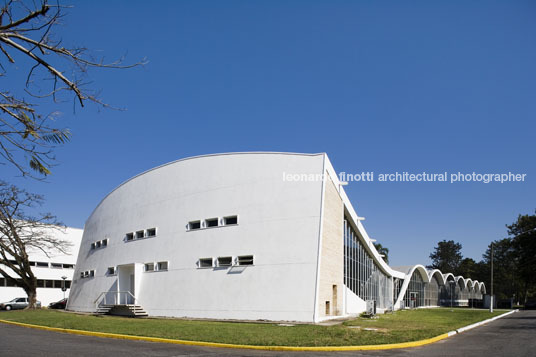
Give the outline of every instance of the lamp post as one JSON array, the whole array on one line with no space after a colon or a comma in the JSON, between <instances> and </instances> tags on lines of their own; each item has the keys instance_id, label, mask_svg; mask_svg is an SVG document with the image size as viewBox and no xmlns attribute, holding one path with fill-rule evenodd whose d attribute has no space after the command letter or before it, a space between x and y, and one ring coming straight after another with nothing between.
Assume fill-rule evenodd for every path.
<instances>
[{"instance_id":1,"label":"lamp post","mask_svg":"<svg viewBox=\"0 0 536 357\"><path fill-rule=\"evenodd\" d=\"M454 286L455 282L454 281L450 281L449 283L451 288L450 290L451 300L451 309L453 306L453 298L454 294L453 289L454 291Z\"/></svg>"},{"instance_id":2,"label":"lamp post","mask_svg":"<svg viewBox=\"0 0 536 357\"><path fill-rule=\"evenodd\" d=\"M65 285L67 277L65 276L63 276L61 277L62 281L62 286L61 290L63 291L63 299L65 299L65 293L67 289L66 288L66 283Z\"/></svg>"},{"instance_id":3,"label":"lamp post","mask_svg":"<svg viewBox=\"0 0 536 357\"><path fill-rule=\"evenodd\" d=\"M493 241L491 244L491 285L490 305L490 313L493 313L494 298L493 283Z\"/></svg>"}]
</instances>

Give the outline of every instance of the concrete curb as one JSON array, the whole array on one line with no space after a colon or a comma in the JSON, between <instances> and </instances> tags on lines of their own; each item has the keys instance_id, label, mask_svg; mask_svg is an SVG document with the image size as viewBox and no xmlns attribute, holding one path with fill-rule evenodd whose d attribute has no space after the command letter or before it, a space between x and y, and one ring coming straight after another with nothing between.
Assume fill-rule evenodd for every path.
<instances>
[{"instance_id":1,"label":"concrete curb","mask_svg":"<svg viewBox=\"0 0 536 357\"><path fill-rule=\"evenodd\" d=\"M432 338L416 341L400 343L373 345L351 346L327 346L315 347L279 346L261 346L218 343L214 342L192 341L140 336L129 335L69 329L50 327L23 323L6 320L0 320L1 323L49 331L89 336L151 342L210 347L262 350L281 351L322 351L326 352L333 351L349 351L398 349L416 347L434 343L447 338L456 334L484 324L518 311L514 310L494 317Z\"/></svg>"},{"instance_id":2,"label":"concrete curb","mask_svg":"<svg viewBox=\"0 0 536 357\"><path fill-rule=\"evenodd\" d=\"M501 318L519 311L520 310L516 309L494 317L489 319L472 324L458 329L454 331L452 331L454 335L456 333L461 333L463 332L474 328L488 323L497 319Z\"/></svg>"}]
</instances>

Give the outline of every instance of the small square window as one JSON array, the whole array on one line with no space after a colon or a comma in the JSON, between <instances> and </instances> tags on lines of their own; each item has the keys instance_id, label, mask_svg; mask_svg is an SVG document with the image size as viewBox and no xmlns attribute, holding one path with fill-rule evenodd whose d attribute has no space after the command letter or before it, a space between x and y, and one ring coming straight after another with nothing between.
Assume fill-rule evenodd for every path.
<instances>
[{"instance_id":1,"label":"small square window","mask_svg":"<svg viewBox=\"0 0 536 357\"><path fill-rule=\"evenodd\" d=\"M115 273L115 267L108 267L107 270L107 275L115 275L116 271Z\"/></svg>"},{"instance_id":2,"label":"small square window","mask_svg":"<svg viewBox=\"0 0 536 357\"><path fill-rule=\"evenodd\" d=\"M231 266L232 264L232 257L230 256L226 257L219 257L217 258L218 266L221 267Z\"/></svg>"},{"instance_id":3,"label":"small square window","mask_svg":"<svg viewBox=\"0 0 536 357\"><path fill-rule=\"evenodd\" d=\"M101 241L101 245L104 247L106 247L108 244L108 239L105 239Z\"/></svg>"},{"instance_id":4,"label":"small square window","mask_svg":"<svg viewBox=\"0 0 536 357\"><path fill-rule=\"evenodd\" d=\"M38 279L37 282L37 286L38 288L42 288L45 287L45 281L41 279Z\"/></svg>"},{"instance_id":5,"label":"small square window","mask_svg":"<svg viewBox=\"0 0 536 357\"><path fill-rule=\"evenodd\" d=\"M127 233L126 236L126 240L128 241L132 241L134 238L134 233Z\"/></svg>"},{"instance_id":6,"label":"small square window","mask_svg":"<svg viewBox=\"0 0 536 357\"><path fill-rule=\"evenodd\" d=\"M89 276L92 277L96 276L95 275L95 270L90 270L89 272Z\"/></svg>"},{"instance_id":7,"label":"small square window","mask_svg":"<svg viewBox=\"0 0 536 357\"><path fill-rule=\"evenodd\" d=\"M201 228L201 222L199 221L191 221L193 222L189 222L188 227L189 230L196 230Z\"/></svg>"},{"instance_id":8,"label":"small square window","mask_svg":"<svg viewBox=\"0 0 536 357\"><path fill-rule=\"evenodd\" d=\"M154 263L146 263L145 266L145 270L146 272L153 271L154 271L155 266Z\"/></svg>"},{"instance_id":9,"label":"small square window","mask_svg":"<svg viewBox=\"0 0 536 357\"><path fill-rule=\"evenodd\" d=\"M91 248L92 250L96 248L96 243L94 242L92 243L91 244Z\"/></svg>"},{"instance_id":10,"label":"small square window","mask_svg":"<svg viewBox=\"0 0 536 357\"><path fill-rule=\"evenodd\" d=\"M218 218L213 218L209 219L206 219L205 222L205 227L217 227L219 224L219 222Z\"/></svg>"},{"instance_id":11,"label":"small square window","mask_svg":"<svg viewBox=\"0 0 536 357\"><path fill-rule=\"evenodd\" d=\"M166 261L162 262L158 262L157 265L157 270L159 271L163 271L168 270L168 262Z\"/></svg>"},{"instance_id":12,"label":"small square window","mask_svg":"<svg viewBox=\"0 0 536 357\"><path fill-rule=\"evenodd\" d=\"M48 288L53 288L53 280L45 280L45 287Z\"/></svg>"},{"instance_id":13,"label":"small square window","mask_svg":"<svg viewBox=\"0 0 536 357\"><path fill-rule=\"evenodd\" d=\"M29 264L31 266L36 266L36 262L32 261L30 261Z\"/></svg>"},{"instance_id":14,"label":"small square window","mask_svg":"<svg viewBox=\"0 0 536 357\"><path fill-rule=\"evenodd\" d=\"M65 283L65 288L69 289L71 286L71 282L70 280L66 280Z\"/></svg>"},{"instance_id":15,"label":"small square window","mask_svg":"<svg viewBox=\"0 0 536 357\"><path fill-rule=\"evenodd\" d=\"M237 262L239 266L253 265L254 263L254 259L253 255L247 255L245 256L241 256L237 257Z\"/></svg>"},{"instance_id":16,"label":"small square window","mask_svg":"<svg viewBox=\"0 0 536 357\"><path fill-rule=\"evenodd\" d=\"M224 225L234 225L238 224L238 217L236 216L230 216L228 217L224 217Z\"/></svg>"},{"instance_id":17,"label":"small square window","mask_svg":"<svg viewBox=\"0 0 536 357\"><path fill-rule=\"evenodd\" d=\"M136 231L136 239L139 239L144 238L144 230L139 230L141 231Z\"/></svg>"},{"instance_id":18,"label":"small square window","mask_svg":"<svg viewBox=\"0 0 536 357\"><path fill-rule=\"evenodd\" d=\"M100 248L101 246L101 241L98 241L94 244L96 244L96 248Z\"/></svg>"},{"instance_id":19,"label":"small square window","mask_svg":"<svg viewBox=\"0 0 536 357\"><path fill-rule=\"evenodd\" d=\"M199 267L201 268L205 268L212 267L213 265L213 259L211 258L200 258L199 261Z\"/></svg>"},{"instance_id":20,"label":"small square window","mask_svg":"<svg viewBox=\"0 0 536 357\"><path fill-rule=\"evenodd\" d=\"M85 272L81 272L80 275L81 278L84 278L85 276Z\"/></svg>"},{"instance_id":21,"label":"small square window","mask_svg":"<svg viewBox=\"0 0 536 357\"><path fill-rule=\"evenodd\" d=\"M147 237L152 237L156 236L156 228L149 228L151 229L147 229Z\"/></svg>"}]
</instances>

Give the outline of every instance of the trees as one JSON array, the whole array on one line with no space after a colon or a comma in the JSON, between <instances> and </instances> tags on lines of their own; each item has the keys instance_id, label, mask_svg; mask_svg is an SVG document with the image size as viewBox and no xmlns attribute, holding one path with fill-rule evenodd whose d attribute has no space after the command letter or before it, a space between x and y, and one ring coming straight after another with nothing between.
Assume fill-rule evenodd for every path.
<instances>
[{"instance_id":1,"label":"trees","mask_svg":"<svg viewBox=\"0 0 536 357\"><path fill-rule=\"evenodd\" d=\"M441 241L430 256L433 262L428 268L438 268L444 273L449 272L486 283L487 291L490 292L491 254L491 243L494 248L494 294L500 299L515 297L521 302L525 302L530 297L536 296L536 246L536 214L534 215L519 215L516 221L510 225L506 225L509 237L494 241L489 244L480 262L476 262L470 258L462 258L461 251L461 244L450 241Z\"/></svg>"},{"instance_id":2,"label":"trees","mask_svg":"<svg viewBox=\"0 0 536 357\"><path fill-rule=\"evenodd\" d=\"M380 255L383 255L383 258L386 263L390 262L389 261L388 258L389 250L387 247L383 247L380 243L374 243L374 246Z\"/></svg>"},{"instance_id":3,"label":"trees","mask_svg":"<svg viewBox=\"0 0 536 357\"><path fill-rule=\"evenodd\" d=\"M437 269L445 273L450 272L457 274L460 265L462 260L462 255L461 253L462 245L452 240L447 241L443 240L438 243L433 252L429 256L432 261L432 264L428 266L428 268Z\"/></svg>"},{"instance_id":4,"label":"trees","mask_svg":"<svg viewBox=\"0 0 536 357\"><path fill-rule=\"evenodd\" d=\"M512 247L516 254L517 268L517 272L518 276L521 281L520 292L519 296L526 300L530 292L536 292L536 278L535 274L536 270L536 214L534 215L519 215L517 221L510 225L507 225L508 233L511 237L512 243Z\"/></svg>"},{"instance_id":5,"label":"trees","mask_svg":"<svg viewBox=\"0 0 536 357\"><path fill-rule=\"evenodd\" d=\"M28 257L28 253L32 250L39 250L48 256L54 251L66 253L71 244L64 240L55 237L54 231L63 230L55 216L48 213L32 216L26 213L26 209L32 210L42 204L43 199L40 195L32 194L0 180L0 273L7 281L24 289L29 298L29 308L35 308L36 300L37 281L32 271ZM13 274L17 275L19 279L12 277Z\"/></svg>"},{"instance_id":6,"label":"trees","mask_svg":"<svg viewBox=\"0 0 536 357\"><path fill-rule=\"evenodd\" d=\"M139 62L125 66L121 65L121 60L111 63L93 59L85 47L63 47L61 40L54 40L54 28L62 17L62 6L42 0L39 5L34 1L6 1L4 6L0 9L0 58L0 77L6 77L9 69L16 65L23 68L28 68L26 79L20 88L0 89L0 155L4 162L15 166L22 175L31 175L34 171L45 176L49 174L54 162L53 150L55 146L67 142L71 135L68 129L57 127L54 121L54 114L39 112L39 105L46 101L57 103L65 101L70 97L82 107L87 101L106 106L93 91L87 89L83 79L89 68L127 68L137 66L146 62ZM67 69L71 74L67 75Z\"/></svg>"},{"instance_id":7,"label":"trees","mask_svg":"<svg viewBox=\"0 0 536 357\"><path fill-rule=\"evenodd\" d=\"M55 163L54 148L70 140L71 135L68 129L60 127L55 120L55 115L44 111L45 104L58 104L72 99L74 106L83 106L88 102L107 107L98 97L95 91L87 88L86 74L90 68L129 68L144 64L144 61L124 66L121 59L107 64L101 59L94 59L86 48L79 46L68 47L63 45L60 39L55 38L54 29L63 15L64 7L57 3L49 4L47 0L7 0L0 7L0 78L7 78L9 73L10 88L0 88L0 165L13 165L22 175L37 178L47 176ZM28 295L31 307L35 305L36 280L29 266L27 250L38 249L47 254L55 250L64 251L67 247L67 242L54 238L54 231L60 229L55 217L49 214L42 214L35 217L24 213L25 209L31 210L43 203L42 197L9 185L2 181L0 187L0 273L10 282L22 287ZM12 278L9 273L17 275L20 279ZM19 78L21 69L25 78Z\"/></svg>"}]
</instances>

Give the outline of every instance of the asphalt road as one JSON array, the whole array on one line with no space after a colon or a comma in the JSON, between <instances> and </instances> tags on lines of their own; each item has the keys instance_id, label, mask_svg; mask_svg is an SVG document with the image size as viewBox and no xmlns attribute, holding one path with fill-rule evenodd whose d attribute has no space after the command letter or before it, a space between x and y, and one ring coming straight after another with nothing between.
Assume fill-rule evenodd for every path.
<instances>
[{"instance_id":1,"label":"asphalt road","mask_svg":"<svg viewBox=\"0 0 536 357\"><path fill-rule=\"evenodd\" d=\"M67 356L71 357L96 356L251 356L388 356L472 356L509 356L536 356L536 311L521 311L474 329L427 346L398 350L312 353L308 352L278 352L198 347L91 337L51 332L8 325L0 323L0 356Z\"/></svg>"}]
</instances>

